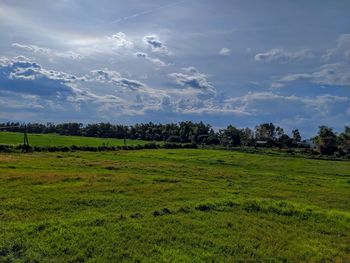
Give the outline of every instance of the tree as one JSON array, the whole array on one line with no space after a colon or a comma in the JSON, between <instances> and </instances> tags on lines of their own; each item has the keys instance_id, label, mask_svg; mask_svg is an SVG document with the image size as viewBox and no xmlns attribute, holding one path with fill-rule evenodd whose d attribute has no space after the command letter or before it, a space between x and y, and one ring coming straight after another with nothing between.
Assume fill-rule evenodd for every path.
<instances>
[{"instance_id":1,"label":"tree","mask_svg":"<svg viewBox=\"0 0 350 263\"><path fill-rule=\"evenodd\" d=\"M256 127L256 133L255 131L256 140L266 141L269 143L267 144L273 145L276 141L276 128L273 123L263 123L265 124L260 124L260 125ZM280 137L282 133L283 135L283 129L282 129L278 127L278 134Z\"/></svg>"},{"instance_id":2,"label":"tree","mask_svg":"<svg viewBox=\"0 0 350 263\"><path fill-rule=\"evenodd\" d=\"M225 145L234 146L238 146L242 144L242 139L241 141L242 136L242 132L238 129L235 127L231 125L229 125L226 129L220 130L220 138L221 144Z\"/></svg>"},{"instance_id":3,"label":"tree","mask_svg":"<svg viewBox=\"0 0 350 263\"><path fill-rule=\"evenodd\" d=\"M275 138L273 139L278 140L281 138L281 137L285 135L284 133L284 129L278 126L275 128Z\"/></svg>"},{"instance_id":4,"label":"tree","mask_svg":"<svg viewBox=\"0 0 350 263\"><path fill-rule=\"evenodd\" d=\"M350 154L350 127L346 126L345 127L344 132L339 135L338 137L337 144L339 149L345 154Z\"/></svg>"},{"instance_id":5,"label":"tree","mask_svg":"<svg viewBox=\"0 0 350 263\"><path fill-rule=\"evenodd\" d=\"M292 135L293 143L297 144L298 143L301 141L301 137L300 133L298 129L294 129L292 132Z\"/></svg>"},{"instance_id":6,"label":"tree","mask_svg":"<svg viewBox=\"0 0 350 263\"><path fill-rule=\"evenodd\" d=\"M337 137L335 133L334 134L333 129L326 126L319 126L319 130L318 135L313 139L316 143L321 154L332 155L337 149Z\"/></svg>"},{"instance_id":7,"label":"tree","mask_svg":"<svg viewBox=\"0 0 350 263\"><path fill-rule=\"evenodd\" d=\"M81 135L81 129L83 125L80 123L64 123L56 125L56 132L60 134L61 135L73 135L77 136Z\"/></svg>"},{"instance_id":8,"label":"tree","mask_svg":"<svg viewBox=\"0 0 350 263\"><path fill-rule=\"evenodd\" d=\"M279 147L287 147L289 148L293 146L293 139L292 139L286 134L282 134L278 139L278 143Z\"/></svg>"},{"instance_id":9,"label":"tree","mask_svg":"<svg viewBox=\"0 0 350 263\"><path fill-rule=\"evenodd\" d=\"M247 128L243 129L241 129L241 139L242 145L246 146L250 146L254 145L254 133L251 129Z\"/></svg>"}]
</instances>

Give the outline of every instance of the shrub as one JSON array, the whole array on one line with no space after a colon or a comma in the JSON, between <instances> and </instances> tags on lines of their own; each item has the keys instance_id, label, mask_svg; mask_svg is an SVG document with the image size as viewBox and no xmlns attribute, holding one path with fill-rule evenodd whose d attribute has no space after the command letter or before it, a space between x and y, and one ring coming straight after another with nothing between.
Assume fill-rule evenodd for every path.
<instances>
[{"instance_id":1,"label":"shrub","mask_svg":"<svg viewBox=\"0 0 350 263\"><path fill-rule=\"evenodd\" d=\"M167 140L168 142L173 143L177 143L181 142L181 140L180 136L169 136L169 138Z\"/></svg>"},{"instance_id":2,"label":"shrub","mask_svg":"<svg viewBox=\"0 0 350 263\"><path fill-rule=\"evenodd\" d=\"M167 208L163 208L161 211L157 211L157 210L153 212L153 216L158 217L156 216L161 216L171 214L173 213Z\"/></svg>"},{"instance_id":3,"label":"shrub","mask_svg":"<svg viewBox=\"0 0 350 263\"><path fill-rule=\"evenodd\" d=\"M169 149L173 149L178 148L178 145L174 143L166 143L162 145L162 148Z\"/></svg>"},{"instance_id":4,"label":"shrub","mask_svg":"<svg viewBox=\"0 0 350 263\"><path fill-rule=\"evenodd\" d=\"M138 218L142 218L142 214L138 213L135 213L130 215L131 218L136 218L134 219Z\"/></svg>"},{"instance_id":5,"label":"shrub","mask_svg":"<svg viewBox=\"0 0 350 263\"><path fill-rule=\"evenodd\" d=\"M14 150L14 146L12 145L1 144L0 147L0 152L10 152Z\"/></svg>"},{"instance_id":6,"label":"shrub","mask_svg":"<svg viewBox=\"0 0 350 263\"><path fill-rule=\"evenodd\" d=\"M147 149L157 149L158 147L159 146L155 143L148 143L144 145L144 148ZM138 147L137 149L139 149Z\"/></svg>"},{"instance_id":7,"label":"shrub","mask_svg":"<svg viewBox=\"0 0 350 263\"><path fill-rule=\"evenodd\" d=\"M217 207L213 204L208 203L206 204L201 204L195 207L195 209L200 211L207 212L211 210L213 210Z\"/></svg>"},{"instance_id":8,"label":"shrub","mask_svg":"<svg viewBox=\"0 0 350 263\"><path fill-rule=\"evenodd\" d=\"M190 213L191 212L191 208L186 206L187 207L182 207L178 209L178 212L183 213Z\"/></svg>"}]
</instances>

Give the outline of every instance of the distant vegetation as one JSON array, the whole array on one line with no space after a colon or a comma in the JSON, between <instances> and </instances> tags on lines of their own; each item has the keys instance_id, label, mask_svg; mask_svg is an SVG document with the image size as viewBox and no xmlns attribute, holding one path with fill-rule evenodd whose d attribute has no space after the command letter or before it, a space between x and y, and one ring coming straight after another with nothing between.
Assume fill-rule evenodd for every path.
<instances>
[{"instance_id":1,"label":"distant vegetation","mask_svg":"<svg viewBox=\"0 0 350 263\"><path fill-rule=\"evenodd\" d=\"M271 123L264 123L259 125L253 130L249 128L239 129L231 125L224 129L216 131L209 125L202 122L194 123L190 121L176 123L164 124L145 123L147 124L137 124L129 126L123 125L115 125L108 123L101 123L84 125L80 123L67 123L57 124L49 123L45 124L33 123L23 124L14 122L0 123L2 130L17 132L24 132L26 129L28 133L46 134L53 133L61 135L120 139L137 140L132 142L132 144L145 144L141 141L159 141L171 143L187 143L199 145L218 145L228 147L246 146L251 147L303 148L308 149L313 148L313 144L317 146L314 150L323 155L334 155L339 157L344 156L350 158L350 127L346 127L342 133L337 134L329 127L320 125L318 134L309 141L303 140L301 135L298 129L293 130L291 135L286 134L282 128ZM79 138L72 139L66 138L61 141L66 141L63 145L81 145L86 143L85 139L79 144ZM89 146L93 146L101 141L90 139ZM107 141L108 144L114 146L117 141ZM2 140L3 143L10 143Z\"/></svg>"},{"instance_id":2,"label":"distant vegetation","mask_svg":"<svg viewBox=\"0 0 350 263\"><path fill-rule=\"evenodd\" d=\"M31 134L29 137L31 146L46 146L50 147L55 146L73 146L71 145L80 146L91 146L95 147L100 146L122 146L126 143L128 145L143 145L150 142L142 140L128 140L124 143L124 139L106 138L95 138L91 137L71 136L62 136L57 134L51 133L53 134ZM17 145L23 143L23 134L16 132L0 132L0 144L12 144Z\"/></svg>"}]
</instances>

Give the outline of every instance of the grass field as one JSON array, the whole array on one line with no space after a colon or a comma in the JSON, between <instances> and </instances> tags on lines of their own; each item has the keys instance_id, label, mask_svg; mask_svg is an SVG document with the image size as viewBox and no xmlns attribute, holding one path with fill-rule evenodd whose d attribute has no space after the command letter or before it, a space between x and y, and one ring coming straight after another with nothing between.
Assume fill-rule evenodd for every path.
<instances>
[{"instance_id":1,"label":"grass field","mask_svg":"<svg viewBox=\"0 0 350 263\"><path fill-rule=\"evenodd\" d=\"M97 153L83 152L60 153L0 154L0 262L113 262L130 261L153 262L198 262L203 261L234 262L320 262L324 261L349 262L350 258L350 162L327 161L288 157L258 155L214 150L163 150L122 151Z\"/></svg>"},{"instance_id":2,"label":"grass field","mask_svg":"<svg viewBox=\"0 0 350 263\"><path fill-rule=\"evenodd\" d=\"M95 138L91 137L71 136L64 136L56 134L28 134L29 143L33 146L70 146L74 145L79 146L100 146L104 145L113 146L120 146L124 145L124 139ZM14 145L23 143L23 133L11 132L0 132L0 144L14 144ZM148 141L136 140L127 140L127 145L142 145L148 143Z\"/></svg>"}]
</instances>

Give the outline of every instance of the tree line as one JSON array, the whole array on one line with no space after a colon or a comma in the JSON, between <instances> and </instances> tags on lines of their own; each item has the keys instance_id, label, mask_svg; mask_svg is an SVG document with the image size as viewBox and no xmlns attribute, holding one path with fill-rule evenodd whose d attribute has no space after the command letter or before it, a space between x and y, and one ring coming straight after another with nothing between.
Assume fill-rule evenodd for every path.
<instances>
[{"instance_id":1,"label":"tree line","mask_svg":"<svg viewBox=\"0 0 350 263\"><path fill-rule=\"evenodd\" d=\"M293 130L291 134L286 134L282 128L271 123L264 123L256 126L254 130L247 128L241 129L234 126L230 125L223 129L216 131L208 124L201 122L184 121L177 123L162 124L148 123L143 123L132 125L125 125L106 123L97 123L84 125L80 123L73 122L56 124L52 123L26 123L12 122L0 123L0 127L4 130L16 132L41 133L56 133L61 135L127 139L137 139L151 141L164 141L170 143L185 143L209 145L220 145L229 147L246 146L293 148L297 147L304 148L311 148L313 143L317 146L317 150L322 154L329 155L335 154L342 155L350 155L350 127L346 126L343 132L339 134L335 133L332 128L325 126L320 126L318 134L309 141L302 140L301 134L298 129Z\"/></svg>"}]
</instances>

